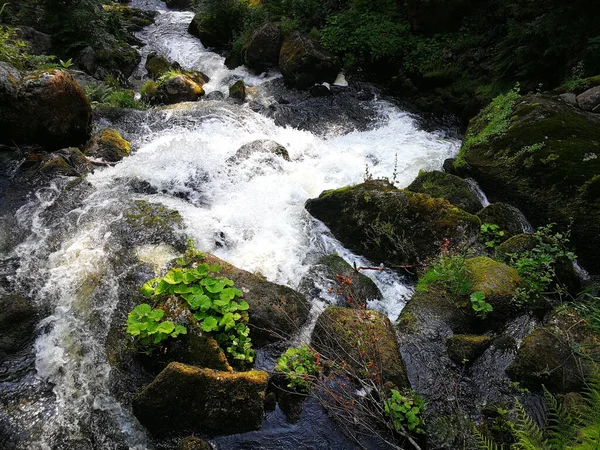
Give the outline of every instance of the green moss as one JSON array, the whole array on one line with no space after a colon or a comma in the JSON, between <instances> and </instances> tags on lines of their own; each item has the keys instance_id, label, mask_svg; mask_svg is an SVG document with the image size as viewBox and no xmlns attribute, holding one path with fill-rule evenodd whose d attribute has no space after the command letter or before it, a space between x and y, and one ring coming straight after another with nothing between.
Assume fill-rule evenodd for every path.
<instances>
[{"instance_id":1,"label":"green moss","mask_svg":"<svg viewBox=\"0 0 600 450\"><path fill-rule=\"evenodd\" d=\"M126 211L125 216L126 222L132 226L158 229L158 230L166 232L171 230L173 225L181 223L182 219L179 213L164 206L159 204L155 204L142 200L135 201L136 206Z\"/></svg>"},{"instance_id":2,"label":"green moss","mask_svg":"<svg viewBox=\"0 0 600 450\"><path fill-rule=\"evenodd\" d=\"M507 240L499 246L497 250L500 255L504 254L520 253L524 251L533 249L536 245L536 241L535 237L531 234L520 234L512 237Z\"/></svg>"},{"instance_id":3,"label":"green moss","mask_svg":"<svg viewBox=\"0 0 600 450\"><path fill-rule=\"evenodd\" d=\"M43 163L40 167L40 172L50 176L55 176L59 175L64 176L79 176L78 172L74 168L70 166L64 158L57 156L48 161Z\"/></svg>"},{"instance_id":4,"label":"green moss","mask_svg":"<svg viewBox=\"0 0 600 450\"><path fill-rule=\"evenodd\" d=\"M83 151L87 156L98 157L110 162L116 162L130 155L130 143L121 137L121 136L116 130L106 129L101 132L90 140Z\"/></svg>"},{"instance_id":5,"label":"green moss","mask_svg":"<svg viewBox=\"0 0 600 450\"><path fill-rule=\"evenodd\" d=\"M472 290L475 292L479 291L484 293L488 300L495 297L505 297L512 298L516 289L522 281L516 271L516 270L500 262L496 261L484 256L467 259L465 263L468 269L473 283Z\"/></svg>"},{"instance_id":6,"label":"green moss","mask_svg":"<svg viewBox=\"0 0 600 450\"><path fill-rule=\"evenodd\" d=\"M229 96L232 98L238 99L244 101L246 97L246 86L243 80L239 80L229 87Z\"/></svg>"},{"instance_id":7,"label":"green moss","mask_svg":"<svg viewBox=\"0 0 600 450\"><path fill-rule=\"evenodd\" d=\"M484 352L491 343L491 339L489 336L469 335L454 335L446 340L446 348L451 359L458 364L467 364L471 363Z\"/></svg>"}]
</instances>

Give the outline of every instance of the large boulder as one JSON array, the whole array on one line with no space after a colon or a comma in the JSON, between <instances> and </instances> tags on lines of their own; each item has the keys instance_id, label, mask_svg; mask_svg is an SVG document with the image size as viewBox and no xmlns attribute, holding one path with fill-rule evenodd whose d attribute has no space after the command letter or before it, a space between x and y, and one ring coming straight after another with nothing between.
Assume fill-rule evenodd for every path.
<instances>
[{"instance_id":1,"label":"large boulder","mask_svg":"<svg viewBox=\"0 0 600 450\"><path fill-rule=\"evenodd\" d=\"M420 172L418 176L406 189L412 192L422 193L437 198L444 198L454 205L472 214L476 214L482 207L481 203L466 181L457 176L447 173L439 171L432 171L430 172Z\"/></svg>"},{"instance_id":2,"label":"large boulder","mask_svg":"<svg viewBox=\"0 0 600 450\"><path fill-rule=\"evenodd\" d=\"M499 202L490 204L481 210L477 215L483 224L494 224L498 226L500 230L504 232L503 236L499 236L498 240L503 241L520 234L533 231L524 217L518 209L508 204Z\"/></svg>"},{"instance_id":3,"label":"large boulder","mask_svg":"<svg viewBox=\"0 0 600 450\"><path fill-rule=\"evenodd\" d=\"M133 400L133 412L140 421L145 426L154 434L160 434L176 431L189 431L212 435L234 434L259 429L264 417L264 407L265 393L268 382L268 373L260 371L240 372L223 372L195 367L173 362L160 373L153 382L141 391Z\"/></svg>"},{"instance_id":4,"label":"large boulder","mask_svg":"<svg viewBox=\"0 0 600 450\"><path fill-rule=\"evenodd\" d=\"M259 347L268 343L291 338L301 327L307 319L310 305L304 296L288 287L269 282L261 277L235 267L228 263L208 253L202 262L215 263L222 267L221 274L234 281L235 285L244 292L244 299L249 305L249 326L251 330L251 337L255 346Z\"/></svg>"},{"instance_id":5,"label":"large boulder","mask_svg":"<svg viewBox=\"0 0 600 450\"><path fill-rule=\"evenodd\" d=\"M68 72L56 69L32 73L21 78L16 70L5 63L0 63L0 144L39 144L50 150L84 144L90 136L92 112L90 104L83 90Z\"/></svg>"},{"instance_id":6,"label":"large boulder","mask_svg":"<svg viewBox=\"0 0 600 450\"><path fill-rule=\"evenodd\" d=\"M94 136L86 145L84 149L84 154L90 157L103 159L104 161L111 162L117 162L125 157L129 156L130 150L130 143L121 137L121 136L117 131L110 129L106 129Z\"/></svg>"},{"instance_id":7,"label":"large boulder","mask_svg":"<svg viewBox=\"0 0 600 450\"><path fill-rule=\"evenodd\" d=\"M173 104L183 102L196 101L205 94L200 80L194 78L188 74L180 73L169 79L163 81L157 85L152 85L151 88L142 92L144 99L152 104Z\"/></svg>"},{"instance_id":8,"label":"large boulder","mask_svg":"<svg viewBox=\"0 0 600 450\"><path fill-rule=\"evenodd\" d=\"M391 265L414 265L438 254L442 240L446 238L456 245L474 241L479 233L480 223L478 218L450 204L447 200L434 198L427 195L398 189L384 180L366 181L362 184L324 192L316 199L311 199L306 202L306 209L315 217L325 223L336 237L351 249L375 261Z\"/></svg>"},{"instance_id":9,"label":"large boulder","mask_svg":"<svg viewBox=\"0 0 600 450\"><path fill-rule=\"evenodd\" d=\"M365 275L357 271L341 257L336 254L321 257L315 265L311 267L300 283L300 290L311 298L328 298L335 295L338 305L356 308L365 308L368 300L382 299L382 293L373 281Z\"/></svg>"},{"instance_id":10,"label":"large boulder","mask_svg":"<svg viewBox=\"0 0 600 450\"><path fill-rule=\"evenodd\" d=\"M576 101L579 107L584 110L596 113L600 113L600 85L592 88L585 91L576 97Z\"/></svg>"},{"instance_id":11,"label":"large boulder","mask_svg":"<svg viewBox=\"0 0 600 450\"><path fill-rule=\"evenodd\" d=\"M76 62L80 68L96 78L103 79L108 75L112 75L125 80L130 77L138 66L141 60L141 56L134 47L123 41L112 40L108 40L93 48L89 47L84 49L77 57Z\"/></svg>"},{"instance_id":12,"label":"large boulder","mask_svg":"<svg viewBox=\"0 0 600 450\"><path fill-rule=\"evenodd\" d=\"M172 70L180 68L179 63L172 64L168 59L163 56L156 53L157 52L152 52L148 54L148 55L144 66L147 72L149 77L153 79L158 79L166 73Z\"/></svg>"},{"instance_id":13,"label":"large boulder","mask_svg":"<svg viewBox=\"0 0 600 450\"><path fill-rule=\"evenodd\" d=\"M352 374L359 377L376 378L383 382L390 381L400 388L409 386L404 363L400 354L395 332L388 318L377 311L330 307L318 317L312 336L311 344L318 352L328 359L342 365L346 364Z\"/></svg>"},{"instance_id":14,"label":"large boulder","mask_svg":"<svg viewBox=\"0 0 600 450\"><path fill-rule=\"evenodd\" d=\"M270 68L278 66L280 52L283 41L283 35L280 27L276 24L268 22L254 32L242 49L242 59L245 65L254 70L260 73Z\"/></svg>"},{"instance_id":15,"label":"large boulder","mask_svg":"<svg viewBox=\"0 0 600 450\"><path fill-rule=\"evenodd\" d=\"M599 347L600 338L573 309L568 309L554 313L545 325L537 329L524 339L520 346L515 361L507 368L507 372L513 380L518 381L530 388L540 390L544 386L552 392L564 393L581 390L584 385L585 376L593 372L594 368L594 362L600 355ZM579 351L573 351L576 344Z\"/></svg>"},{"instance_id":16,"label":"large boulder","mask_svg":"<svg viewBox=\"0 0 600 450\"><path fill-rule=\"evenodd\" d=\"M324 82L333 83L339 73L341 66L339 61L336 56L321 47L319 43L311 38L298 32L294 32L285 39L281 47L279 58L279 67L287 84L298 89L305 89L309 88L316 83L320 83Z\"/></svg>"},{"instance_id":17,"label":"large boulder","mask_svg":"<svg viewBox=\"0 0 600 450\"><path fill-rule=\"evenodd\" d=\"M460 173L474 177L492 201L504 201L519 208L534 226L542 226L552 222L557 223L559 229L565 230L571 225L571 240L583 266L593 273L600 271L600 260L595 249L600 248L600 160L600 115L584 111L551 95L528 95L517 100L511 109L503 132L489 132L496 113L485 110L472 121L455 166Z\"/></svg>"},{"instance_id":18,"label":"large boulder","mask_svg":"<svg viewBox=\"0 0 600 450\"><path fill-rule=\"evenodd\" d=\"M202 11L198 12L194 17L188 28L189 33L199 38L205 47L224 48L230 44L233 38L234 27L239 21L239 11L234 8L230 11L225 4L223 8L219 8L213 13ZM235 2L228 2L231 4L237 3Z\"/></svg>"},{"instance_id":19,"label":"large boulder","mask_svg":"<svg viewBox=\"0 0 600 450\"><path fill-rule=\"evenodd\" d=\"M51 35L40 32L30 27L21 25L15 29L17 35L20 39L25 41L29 44L28 49L28 53L35 55L49 55L53 53L53 40Z\"/></svg>"},{"instance_id":20,"label":"large boulder","mask_svg":"<svg viewBox=\"0 0 600 450\"><path fill-rule=\"evenodd\" d=\"M14 295L0 296L0 352L7 352L11 353L17 351L32 341L37 320L34 308L28 304L24 298Z\"/></svg>"}]
</instances>

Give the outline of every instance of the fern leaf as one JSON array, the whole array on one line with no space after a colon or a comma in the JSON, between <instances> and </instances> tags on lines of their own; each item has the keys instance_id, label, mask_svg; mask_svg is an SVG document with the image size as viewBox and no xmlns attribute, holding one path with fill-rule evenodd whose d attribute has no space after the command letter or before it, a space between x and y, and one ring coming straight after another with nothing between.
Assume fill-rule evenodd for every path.
<instances>
[{"instance_id":1,"label":"fern leaf","mask_svg":"<svg viewBox=\"0 0 600 450\"><path fill-rule=\"evenodd\" d=\"M481 433L477 427L474 427L474 434L477 440L477 443L480 450L504 450L504 446L498 444L492 441L492 439L485 436Z\"/></svg>"},{"instance_id":2,"label":"fern leaf","mask_svg":"<svg viewBox=\"0 0 600 450\"><path fill-rule=\"evenodd\" d=\"M528 414L521 403L516 399L516 406L519 417L515 429L515 433L516 443L511 446L511 449L518 450L556 450L549 446L548 442L544 438L542 431Z\"/></svg>"},{"instance_id":3,"label":"fern leaf","mask_svg":"<svg viewBox=\"0 0 600 450\"><path fill-rule=\"evenodd\" d=\"M565 449L567 445L575 439L577 435L577 430L580 425L580 421L575 417L544 387L544 397L548 408L547 421L547 427L548 443L550 448L558 450Z\"/></svg>"}]
</instances>

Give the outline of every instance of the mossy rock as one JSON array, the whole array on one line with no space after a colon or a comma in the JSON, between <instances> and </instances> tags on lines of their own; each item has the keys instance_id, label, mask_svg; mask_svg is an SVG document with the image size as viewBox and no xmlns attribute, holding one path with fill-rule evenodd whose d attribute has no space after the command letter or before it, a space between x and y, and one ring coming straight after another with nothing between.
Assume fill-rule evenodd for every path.
<instances>
[{"instance_id":1,"label":"mossy rock","mask_svg":"<svg viewBox=\"0 0 600 450\"><path fill-rule=\"evenodd\" d=\"M499 322L503 322L519 311L514 304L513 300L516 290L522 283L522 281L516 270L500 262L496 261L484 256L467 259L464 263L469 271L469 276L472 282L472 292L482 292L485 296L485 301L493 307L493 311L486 316L486 321Z\"/></svg>"},{"instance_id":2,"label":"mossy rock","mask_svg":"<svg viewBox=\"0 0 600 450\"><path fill-rule=\"evenodd\" d=\"M156 52L152 52L148 54L145 64L145 68L147 72L149 77L153 79L158 79L166 73L170 71L174 70L174 66L170 63L168 59L163 56L156 53Z\"/></svg>"},{"instance_id":3,"label":"mossy rock","mask_svg":"<svg viewBox=\"0 0 600 450\"><path fill-rule=\"evenodd\" d=\"M572 309L567 309L562 311L554 313L545 325L537 329L524 339L518 351L516 359L507 369L507 373L515 380L532 389L541 390L543 385L553 393L565 393L575 391L579 391L583 388L585 376L591 373L595 369L592 360L596 360L600 355L600 337L585 325L585 321ZM581 356L574 350L574 346L578 347L578 352L582 352Z\"/></svg>"},{"instance_id":4,"label":"mossy rock","mask_svg":"<svg viewBox=\"0 0 600 450\"><path fill-rule=\"evenodd\" d=\"M35 310L24 298L14 295L7 295L0 298L0 353L12 353L19 350L32 341L34 335L37 318Z\"/></svg>"},{"instance_id":5,"label":"mossy rock","mask_svg":"<svg viewBox=\"0 0 600 450\"><path fill-rule=\"evenodd\" d=\"M151 89L143 88L143 96L145 100L154 105L160 104L164 104L168 105L183 102L198 101L205 93L202 86L204 81L202 77L198 77L193 74L190 75L182 72L183 73L175 73L173 77L155 84Z\"/></svg>"},{"instance_id":6,"label":"mossy rock","mask_svg":"<svg viewBox=\"0 0 600 450\"><path fill-rule=\"evenodd\" d=\"M185 241L182 234L183 228L182 218L178 212L170 209L158 203L152 203L142 200L136 200L133 205L124 210L124 220L116 225L116 232L122 235L126 242L132 245L155 244L166 244L174 246L178 250L185 250Z\"/></svg>"},{"instance_id":7,"label":"mossy rock","mask_svg":"<svg viewBox=\"0 0 600 450\"><path fill-rule=\"evenodd\" d=\"M263 72L270 68L278 66L280 52L283 41L283 34L279 25L271 22L267 22L255 31L244 44L241 51L241 58L244 64L253 70L259 73Z\"/></svg>"},{"instance_id":8,"label":"mossy rock","mask_svg":"<svg viewBox=\"0 0 600 450\"><path fill-rule=\"evenodd\" d=\"M508 239L497 247L497 252L499 255L516 254L521 253L525 251L533 249L536 245L536 240L533 234L517 234Z\"/></svg>"},{"instance_id":9,"label":"mossy rock","mask_svg":"<svg viewBox=\"0 0 600 450\"><path fill-rule=\"evenodd\" d=\"M246 97L246 86L243 80L239 80L229 87L229 97L235 99L239 100L244 101Z\"/></svg>"},{"instance_id":10,"label":"mossy rock","mask_svg":"<svg viewBox=\"0 0 600 450\"><path fill-rule=\"evenodd\" d=\"M92 166L81 151L77 148L73 147L59 150L50 154L45 157L39 166L39 172L49 177L60 176L79 177L92 171Z\"/></svg>"},{"instance_id":11,"label":"mossy rock","mask_svg":"<svg viewBox=\"0 0 600 450\"><path fill-rule=\"evenodd\" d=\"M177 450L212 450L212 447L205 441L195 437L190 436L183 439L178 445Z\"/></svg>"},{"instance_id":12,"label":"mossy rock","mask_svg":"<svg viewBox=\"0 0 600 450\"><path fill-rule=\"evenodd\" d=\"M477 239L481 221L476 217L454 206L445 199L432 198L428 195L397 189L386 181L376 180L366 182L362 184L324 192L318 198L307 200L305 207L312 215L326 224L336 238L354 251L380 263L391 265L409 265L418 264L438 254L443 239L448 238L452 244L457 246L473 242Z\"/></svg>"},{"instance_id":13,"label":"mossy rock","mask_svg":"<svg viewBox=\"0 0 600 450\"><path fill-rule=\"evenodd\" d=\"M131 147L129 142L122 138L122 136L115 130L107 129L102 131L92 138L86 145L84 149L84 155L95 158L100 158L108 162L117 162L125 157L129 156Z\"/></svg>"},{"instance_id":14,"label":"mossy rock","mask_svg":"<svg viewBox=\"0 0 600 450\"><path fill-rule=\"evenodd\" d=\"M400 353L395 332L389 319L380 313L370 310L330 307L319 316L312 335L311 344L315 349L326 358L339 363L345 361L353 374L358 377L369 378L381 376L382 381L390 381L400 388L409 387L405 366Z\"/></svg>"},{"instance_id":15,"label":"mossy rock","mask_svg":"<svg viewBox=\"0 0 600 450\"><path fill-rule=\"evenodd\" d=\"M429 172L420 172L417 178L406 188L408 191L426 194L435 198L444 198L454 205L469 213L474 214L481 210L482 206L480 201L470 188L468 183L460 177L439 171L433 171Z\"/></svg>"},{"instance_id":16,"label":"mossy rock","mask_svg":"<svg viewBox=\"0 0 600 450\"><path fill-rule=\"evenodd\" d=\"M353 308L365 308L367 300L374 300L382 298L382 294L374 282L367 276L357 271L341 257L336 254L332 254L321 258L311 267L300 283L300 290L312 298L317 298L334 293L339 297L339 306L345 306ZM327 289L327 293L322 292Z\"/></svg>"},{"instance_id":17,"label":"mossy rock","mask_svg":"<svg viewBox=\"0 0 600 450\"><path fill-rule=\"evenodd\" d=\"M103 43L102 47L94 49L98 65L113 75L126 79L130 77L141 62L141 57L137 50L124 41L111 40Z\"/></svg>"},{"instance_id":18,"label":"mossy rock","mask_svg":"<svg viewBox=\"0 0 600 450\"><path fill-rule=\"evenodd\" d=\"M214 15L204 11L196 13L188 28L189 33L199 38L204 46L220 49L228 46L232 42L236 17L226 8L221 8Z\"/></svg>"},{"instance_id":19,"label":"mossy rock","mask_svg":"<svg viewBox=\"0 0 600 450\"><path fill-rule=\"evenodd\" d=\"M476 179L489 198L495 201L504 201L519 208L534 226L542 226L552 222L557 223L557 230L564 231L571 225L571 240L583 266L594 274L600 271L600 261L596 250L600 245L600 115L583 111L552 96L546 95L528 95L517 101L512 110L505 130L492 136L481 137L481 132L489 122L489 116L484 113L472 121L455 167L464 175L471 176Z\"/></svg>"},{"instance_id":20,"label":"mossy rock","mask_svg":"<svg viewBox=\"0 0 600 450\"><path fill-rule=\"evenodd\" d=\"M264 417L264 403L268 380L268 373L260 371L240 372L223 372L172 362L158 376L133 399L133 413L138 419L151 433L159 435L174 432L184 431L215 435L242 433L260 428Z\"/></svg>"},{"instance_id":21,"label":"mossy rock","mask_svg":"<svg viewBox=\"0 0 600 450\"><path fill-rule=\"evenodd\" d=\"M516 235L533 230L529 230L522 214L515 208L507 204L499 202L500 203L493 203L482 209L477 215L483 224L494 224L498 226L500 230L504 232L504 236L497 238L502 242Z\"/></svg>"},{"instance_id":22,"label":"mossy rock","mask_svg":"<svg viewBox=\"0 0 600 450\"><path fill-rule=\"evenodd\" d=\"M266 344L291 338L302 326L307 321L310 304L303 295L286 286L272 283L259 276L235 267L213 255L207 254L202 262L219 264L222 268L220 274L234 281L236 287L242 290L244 294L244 299L249 305L249 326L251 330L251 337L255 347L260 347Z\"/></svg>"},{"instance_id":23,"label":"mossy rock","mask_svg":"<svg viewBox=\"0 0 600 450\"><path fill-rule=\"evenodd\" d=\"M491 338L488 336L474 335L462 335L458 334L446 339L446 347L450 358L456 363L460 365L469 365L473 363L475 359L479 357L489 346L491 342Z\"/></svg>"}]
</instances>

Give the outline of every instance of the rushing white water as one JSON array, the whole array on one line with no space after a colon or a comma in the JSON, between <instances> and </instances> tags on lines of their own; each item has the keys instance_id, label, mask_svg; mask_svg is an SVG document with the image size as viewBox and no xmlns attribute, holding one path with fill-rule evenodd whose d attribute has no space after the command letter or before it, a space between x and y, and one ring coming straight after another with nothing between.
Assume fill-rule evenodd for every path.
<instances>
[{"instance_id":1,"label":"rushing white water","mask_svg":"<svg viewBox=\"0 0 600 450\"><path fill-rule=\"evenodd\" d=\"M145 433L131 414L110 394L110 367L104 346L111 318L118 303L118 288L121 278L107 262L109 255L124 251L137 255L140 260L164 263L172 253L170 248L145 247L134 249L115 248L110 226L123 220L122 205L138 199L161 203L181 213L187 235L194 239L199 249L213 253L240 268L263 274L270 281L297 287L301 278L319 257L336 252L351 264L373 265L343 247L321 223L308 216L303 203L325 190L363 182L366 170L373 178L388 177L400 188L409 184L421 169L438 169L445 159L456 154L459 142L443 134L421 131L412 117L384 101L373 101L379 115L378 125L371 130L324 137L287 127L282 127L246 107L208 102L178 106L147 115L132 133L132 155L113 167L98 170L86 179L93 187L81 206L52 222L60 232L48 228L46 213L66 184L65 180L38 192L36 199L18 211L21 225L32 230L32 235L14 253L22 261L14 283L30 286L29 293L37 305L52 313L41 322L35 347L38 382L52 387L52 394L33 404L14 407L29 420L27 448L39 449L53 448L57 442L66 442L74 448L117 448L94 434L94 445L89 442L91 416L101 413L118 441L130 448L150 448ZM142 52L156 50L188 68L202 70L212 78L207 90L224 90L230 81L240 78L259 87L267 78L254 76L242 68L232 72L225 68L222 57L208 51L185 31L192 14L162 11L155 24L139 35L150 44ZM395 320L412 291L394 271L368 272L383 293L383 299L368 304ZM238 162L227 161L241 145L260 139L271 139L286 147L291 161L271 154L256 153ZM125 188L123 180L142 179L158 190L158 194L135 194ZM161 2L150 0L135 0L133 6L159 7ZM76 443L87 438L86 445Z\"/></svg>"}]
</instances>

